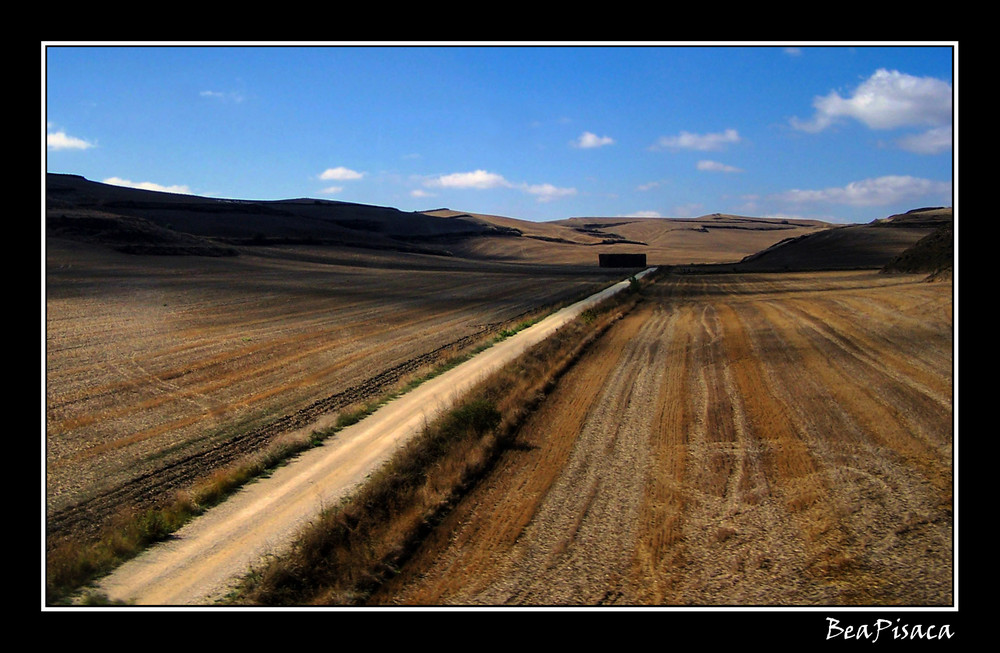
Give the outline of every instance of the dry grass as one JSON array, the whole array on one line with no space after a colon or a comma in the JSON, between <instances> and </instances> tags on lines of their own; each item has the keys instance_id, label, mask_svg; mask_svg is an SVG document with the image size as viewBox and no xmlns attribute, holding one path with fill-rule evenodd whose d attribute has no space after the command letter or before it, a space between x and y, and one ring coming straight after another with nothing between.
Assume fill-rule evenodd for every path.
<instances>
[{"instance_id":1,"label":"dry grass","mask_svg":"<svg viewBox=\"0 0 1000 653\"><path fill-rule=\"evenodd\" d=\"M518 428L565 371L600 334L621 315L621 298L614 298L590 313L588 319L578 319L485 381L456 407L426 427L423 434L405 447L344 504L329 510L296 544L292 553L253 573L234 602L264 605L348 605L362 603L398 572L423 540L472 486L493 466L498 456L511 445Z\"/></svg>"},{"instance_id":2,"label":"dry grass","mask_svg":"<svg viewBox=\"0 0 1000 653\"><path fill-rule=\"evenodd\" d=\"M175 493L173 498L146 509L125 506L118 510L110 521L94 536L83 538L65 537L51 543L46 555L46 603L57 604L95 578L105 574L142 551L150 545L167 537L193 518L222 501L245 483L258 478L304 449L313 446L315 438L289 436L277 440L268 447L224 468L217 468L194 484Z\"/></svg>"},{"instance_id":3,"label":"dry grass","mask_svg":"<svg viewBox=\"0 0 1000 653\"><path fill-rule=\"evenodd\" d=\"M436 605L948 605L952 600L952 523L951 288L922 282L920 277L888 277L869 272L768 275L669 276L652 285L642 306L622 319L573 367L519 433L521 447L508 449L493 470L457 507L392 583L371 598L379 604Z\"/></svg>"},{"instance_id":4,"label":"dry grass","mask_svg":"<svg viewBox=\"0 0 1000 653\"><path fill-rule=\"evenodd\" d=\"M782 221L726 215L705 216L697 219L633 218L574 218L552 222L533 222L489 215L475 214L476 219L505 228L515 228L524 234L519 239L506 236L483 236L454 245L455 251L462 255L481 260L517 260L576 265L589 264L595 259L597 246L605 253L645 253L649 265L685 265L691 263L731 263L767 248L782 240L828 229L832 225L816 221ZM435 215L461 215L456 211L443 210L430 212Z\"/></svg>"},{"instance_id":5,"label":"dry grass","mask_svg":"<svg viewBox=\"0 0 1000 653\"><path fill-rule=\"evenodd\" d=\"M49 535L53 541L72 533L94 537L122 507L151 508L197 480L267 447L278 435L310 425L317 417L376 400L404 381L532 317L537 310L583 296L612 278L608 272L574 275L531 267L484 264L428 256L341 251L336 249L278 248L224 260L193 257L139 257L50 244L47 254L46 349L46 495Z\"/></svg>"},{"instance_id":6,"label":"dry grass","mask_svg":"<svg viewBox=\"0 0 1000 653\"><path fill-rule=\"evenodd\" d=\"M252 453L224 467L214 469L193 483L145 510L124 505L96 536L63 538L51 544L47 557L47 603L57 603L92 579L109 571L155 542L163 539L208 508L222 501L247 482L259 478L305 449L309 448L336 434L339 430L360 421L384 404L461 363L499 341L511 336L541 319L551 309L543 309L502 329L497 334L465 347L455 346L442 351L436 364L429 364L400 380L382 396L364 403L348 406L335 415L332 425L315 430L301 430L279 434L264 449ZM457 451L446 464L456 468L474 468L485 461L477 460L481 452L467 450L464 457ZM435 482L448 484L452 474L445 473Z\"/></svg>"}]
</instances>

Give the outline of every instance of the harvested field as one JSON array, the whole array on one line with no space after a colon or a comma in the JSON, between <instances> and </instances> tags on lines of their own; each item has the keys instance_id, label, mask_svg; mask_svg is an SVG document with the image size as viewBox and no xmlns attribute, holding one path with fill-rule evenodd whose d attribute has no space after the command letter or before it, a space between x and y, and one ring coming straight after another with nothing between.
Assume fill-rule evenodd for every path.
<instances>
[{"instance_id":1,"label":"harvested field","mask_svg":"<svg viewBox=\"0 0 1000 653\"><path fill-rule=\"evenodd\" d=\"M649 265L684 265L692 263L733 263L785 240L828 230L832 225L818 221L766 219L716 214L690 219L652 218L578 218L538 223L498 216L442 210L427 213L442 217L466 219L519 234L485 235L450 244L455 254L479 260L509 260L557 262L569 265L592 264L603 253L645 253Z\"/></svg>"},{"instance_id":2,"label":"harvested field","mask_svg":"<svg viewBox=\"0 0 1000 653\"><path fill-rule=\"evenodd\" d=\"M310 424L318 415L374 399L397 383L545 307L579 298L620 277L620 271L479 263L446 257L335 248L277 247L247 249L237 257L133 256L91 246L49 239L46 249L46 459L48 544L63 535L100 527L120 508L147 505L236 458L263 447L278 434Z\"/></svg>"},{"instance_id":3,"label":"harvested field","mask_svg":"<svg viewBox=\"0 0 1000 653\"><path fill-rule=\"evenodd\" d=\"M951 284L922 282L923 276L851 272L663 276L645 290L646 299L606 334L564 378L520 432L516 446L428 538L399 576L373 598L375 605L679 605L722 606L889 605L936 606L953 605L953 333Z\"/></svg>"}]
</instances>

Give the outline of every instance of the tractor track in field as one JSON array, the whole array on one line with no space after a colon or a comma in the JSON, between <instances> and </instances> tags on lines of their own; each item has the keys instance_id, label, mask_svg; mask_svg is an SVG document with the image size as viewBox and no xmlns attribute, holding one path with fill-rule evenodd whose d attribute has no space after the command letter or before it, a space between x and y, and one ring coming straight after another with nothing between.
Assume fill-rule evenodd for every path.
<instances>
[{"instance_id":1,"label":"tractor track in field","mask_svg":"<svg viewBox=\"0 0 1000 653\"><path fill-rule=\"evenodd\" d=\"M517 445L426 541L406 569L371 599L376 605L706 605L715 606L894 605L941 606L953 602L951 324L939 314L951 304L950 287L855 272L846 274L681 276L656 279L643 303L607 332L562 379L520 432Z\"/></svg>"},{"instance_id":2,"label":"tractor track in field","mask_svg":"<svg viewBox=\"0 0 1000 653\"><path fill-rule=\"evenodd\" d=\"M585 295L616 279L606 272L575 275L571 270L433 260L422 257L392 257L389 269L378 253L354 253L343 261L331 250L278 249L225 261L195 257L135 257L63 246L48 249L46 291L45 544L48 551L92 540L113 523L160 504L227 465L266 449L285 434L312 424L320 416L363 406L516 324Z\"/></svg>"},{"instance_id":3,"label":"tractor track in field","mask_svg":"<svg viewBox=\"0 0 1000 653\"><path fill-rule=\"evenodd\" d=\"M373 378L321 399L294 413L275 420L261 427L242 432L215 444L211 448L188 455L153 468L111 489L64 508L51 512L47 518L47 546L58 546L65 537L84 538L98 536L122 510L142 510L156 506L171 492L185 487L214 470L222 468L260 450L279 435L310 426L321 416L378 398L405 377L438 360L439 352L467 347L498 331L503 324L492 324L478 333L461 338L434 351L415 357L382 372Z\"/></svg>"},{"instance_id":4,"label":"tractor track in field","mask_svg":"<svg viewBox=\"0 0 1000 653\"><path fill-rule=\"evenodd\" d=\"M364 419L340 431L337 436L299 454L290 464L278 468L267 478L245 486L227 500L182 527L170 537L120 566L97 583L98 591L113 601L133 602L140 605L206 605L222 599L246 573L272 556L281 556L300 533L328 507L344 499L441 412L487 377L551 336L586 309L629 286L625 280L559 310L384 405Z\"/></svg>"}]
</instances>

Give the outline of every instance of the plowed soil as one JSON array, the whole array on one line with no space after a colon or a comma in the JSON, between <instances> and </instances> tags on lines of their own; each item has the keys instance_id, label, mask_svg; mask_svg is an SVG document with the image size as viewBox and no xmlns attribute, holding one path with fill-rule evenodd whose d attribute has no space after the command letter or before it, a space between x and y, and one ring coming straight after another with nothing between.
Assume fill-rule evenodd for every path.
<instances>
[{"instance_id":1,"label":"plowed soil","mask_svg":"<svg viewBox=\"0 0 1000 653\"><path fill-rule=\"evenodd\" d=\"M443 257L332 248L278 247L247 250L240 257L132 256L83 245L49 240L46 258L46 485L48 544L57 543L62 535L80 535L99 528L121 509L150 505L225 464L267 445L275 436L312 423L316 417L376 398L395 384L547 306L583 297L623 274L619 271L478 263Z\"/></svg>"},{"instance_id":2,"label":"plowed soil","mask_svg":"<svg viewBox=\"0 0 1000 653\"><path fill-rule=\"evenodd\" d=\"M951 284L922 282L922 276L843 272L831 273L665 276L647 288L644 302L622 320L563 378L495 470L436 530L402 573L375 597L373 603L413 605L917 605L950 605L953 601L953 333Z\"/></svg>"}]
</instances>

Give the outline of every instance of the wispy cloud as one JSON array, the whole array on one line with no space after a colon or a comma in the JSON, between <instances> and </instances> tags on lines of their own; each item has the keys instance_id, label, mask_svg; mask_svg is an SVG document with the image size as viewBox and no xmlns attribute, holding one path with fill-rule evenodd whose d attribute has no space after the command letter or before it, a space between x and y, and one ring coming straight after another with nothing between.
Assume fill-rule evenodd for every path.
<instances>
[{"instance_id":1,"label":"wispy cloud","mask_svg":"<svg viewBox=\"0 0 1000 653\"><path fill-rule=\"evenodd\" d=\"M710 160L702 160L697 163L697 169L700 171L734 173L742 172L742 169L733 166Z\"/></svg>"},{"instance_id":2,"label":"wispy cloud","mask_svg":"<svg viewBox=\"0 0 1000 653\"><path fill-rule=\"evenodd\" d=\"M227 101L236 103L240 103L244 101L245 97L242 93L234 91L223 91L205 90L198 93L202 97L220 101Z\"/></svg>"},{"instance_id":3,"label":"wispy cloud","mask_svg":"<svg viewBox=\"0 0 1000 653\"><path fill-rule=\"evenodd\" d=\"M936 154L951 150L953 142L952 129L949 125L929 130L923 133L905 136L897 139L896 143L901 149L918 154Z\"/></svg>"},{"instance_id":4,"label":"wispy cloud","mask_svg":"<svg viewBox=\"0 0 1000 653\"><path fill-rule=\"evenodd\" d=\"M77 137L71 136L60 130L61 131L47 132L46 139L47 148L53 150L85 150L96 146L93 143Z\"/></svg>"},{"instance_id":5,"label":"wispy cloud","mask_svg":"<svg viewBox=\"0 0 1000 653\"><path fill-rule=\"evenodd\" d=\"M190 188L185 185L163 185L152 182L137 182L117 177L111 177L103 180L103 183L120 186L148 190L184 194L191 194Z\"/></svg>"},{"instance_id":6,"label":"wispy cloud","mask_svg":"<svg viewBox=\"0 0 1000 653\"><path fill-rule=\"evenodd\" d=\"M674 207L672 211L672 216L680 218L693 217L698 217L704 213L704 206L700 203L689 203L691 204L682 205Z\"/></svg>"},{"instance_id":7,"label":"wispy cloud","mask_svg":"<svg viewBox=\"0 0 1000 653\"><path fill-rule=\"evenodd\" d=\"M653 149L685 149L703 151L721 150L727 145L739 143L741 139L736 129L727 129L722 132L703 134L698 134L682 131L676 136L661 137L653 147Z\"/></svg>"},{"instance_id":8,"label":"wispy cloud","mask_svg":"<svg viewBox=\"0 0 1000 653\"><path fill-rule=\"evenodd\" d=\"M614 139L608 136L599 136L590 132L584 132L575 140L570 142L572 146L582 149L592 149L614 144Z\"/></svg>"},{"instance_id":9,"label":"wispy cloud","mask_svg":"<svg viewBox=\"0 0 1000 653\"><path fill-rule=\"evenodd\" d=\"M794 204L813 203L829 203L856 206L880 206L905 201L911 201L925 197L950 195L952 186L950 182L941 182L904 175L890 175L853 182L845 186L813 190L794 189L775 195L776 199Z\"/></svg>"},{"instance_id":10,"label":"wispy cloud","mask_svg":"<svg viewBox=\"0 0 1000 653\"><path fill-rule=\"evenodd\" d=\"M425 182L426 186L434 188L487 190L501 188L516 189L536 197L539 202L546 202L576 194L576 189L560 187L546 183L539 184L517 183L510 182L502 175L479 169L474 171L454 173L443 175L429 179Z\"/></svg>"},{"instance_id":11,"label":"wispy cloud","mask_svg":"<svg viewBox=\"0 0 1000 653\"><path fill-rule=\"evenodd\" d=\"M557 187L551 184L546 183L544 184L525 184L520 186L525 192L536 197L537 201L542 202L547 202L556 200L565 197L575 195L577 191L573 188Z\"/></svg>"}]
</instances>

